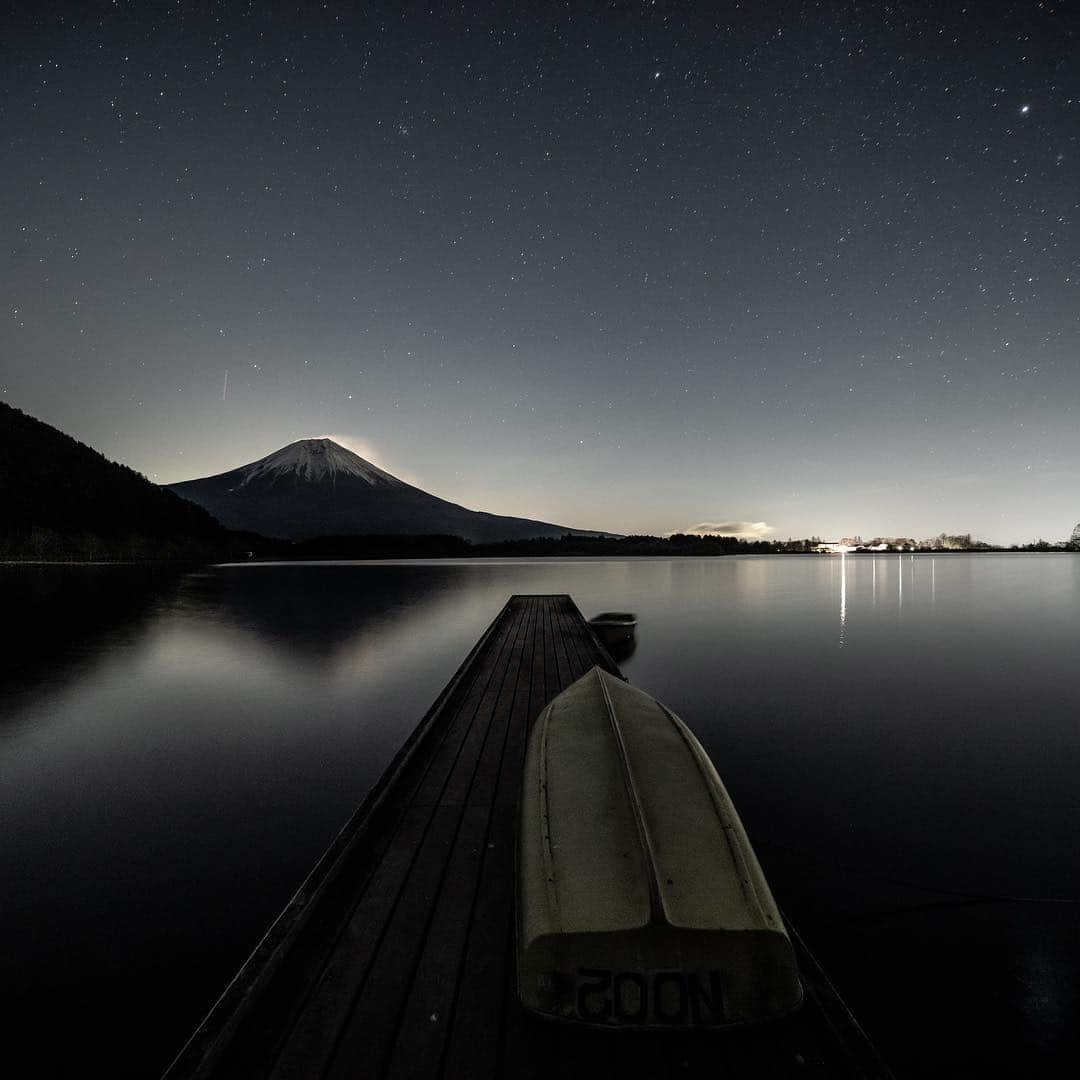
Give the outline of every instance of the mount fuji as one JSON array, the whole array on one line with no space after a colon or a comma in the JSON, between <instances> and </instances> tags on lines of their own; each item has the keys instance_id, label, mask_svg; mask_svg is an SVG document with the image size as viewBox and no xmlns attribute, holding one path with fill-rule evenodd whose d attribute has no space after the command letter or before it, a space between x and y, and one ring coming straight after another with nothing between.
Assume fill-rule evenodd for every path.
<instances>
[{"instance_id":1,"label":"mount fuji","mask_svg":"<svg viewBox=\"0 0 1080 1080\"><path fill-rule=\"evenodd\" d=\"M166 485L168 490L202 507L227 528L258 533L270 537L301 540L322 536L376 535L453 535L478 543L566 535L610 535L527 519L502 516L468 509L435 496L402 481L334 441L326 438L299 440L255 462L218 475Z\"/></svg>"}]
</instances>

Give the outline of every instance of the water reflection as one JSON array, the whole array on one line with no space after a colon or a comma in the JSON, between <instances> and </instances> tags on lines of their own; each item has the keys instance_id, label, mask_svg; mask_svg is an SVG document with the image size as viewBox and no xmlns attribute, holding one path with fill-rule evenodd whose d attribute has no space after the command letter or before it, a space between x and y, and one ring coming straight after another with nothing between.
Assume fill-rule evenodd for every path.
<instances>
[{"instance_id":1,"label":"water reflection","mask_svg":"<svg viewBox=\"0 0 1080 1080\"><path fill-rule=\"evenodd\" d=\"M468 566L385 565L368 574L350 573L348 563L225 566L190 576L177 595L177 610L187 616L184 624L190 635L219 634L235 640L256 638L251 647L276 654L275 663L304 668L324 678L376 675L379 664L389 655L397 666L412 662L423 668L430 665L430 628L443 627L449 640L463 623L471 627L490 620L495 612L486 596L475 596L463 585ZM181 662L190 655L191 640L173 642L174 655ZM266 588L269 574L274 578L272 588Z\"/></svg>"},{"instance_id":2,"label":"water reflection","mask_svg":"<svg viewBox=\"0 0 1080 1080\"><path fill-rule=\"evenodd\" d=\"M20 606L38 643L57 627L53 649L25 648L0 697L0 783L5 811L0 829L0 978L23 989L5 1019L30 1039L7 1052L36 1054L36 1018L62 1015L73 1068L108 1061L110 1074L156 1074L191 1028L401 743L501 603L485 591L461 588L459 568L382 567L368 574L349 567L221 567L168 579L73 568L21 580ZM138 1015L118 1050L106 1012L119 1006ZM153 1009L144 1016L138 1005L147 986L155 986Z\"/></svg>"},{"instance_id":3,"label":"water reflection","mask_svg":"<svg viewBox=\"0 0 1080 1080\"><path fill-rule=\"evenodd\" d=\"M54 685L83 671L105 651L139 633L158 606L170 602L185 570L164 566L20 566L0 564L0 594L3 598L5 643L0 653L0 696L33 689L44 682Z\"/></svg>"},{"instance_id":4,"label":"water reflection","mask_svg":"<svg viewBox=\"0 0 1080 1080\"><path fill-rule=\"evenodd\" d=\"M847 553L841 553L841 576L840 599L840 634L839 645L843 649L846 624L847 604Z\"/></svg>"},{"instance_id":5,"label":"water reflection","mask_svg":"<svg viewBox=\"0 0 1080 1080\"><path fill-rule=\"evenodd\" d=\"M587 617L612 608L638 612L637 649L619 657L627 676L683 716L715 760L789 915L812 937L873 1034L903 1054L931 1053L906 1022L914 999L923 1015L948 1017L955 1045L1022 1074L1027 1062L1010 1057L1033 1030L1041 1048L1060 1057L1077 1039L1062 1010L1036 1009L1034 999L1076 1002L1080 953L1073 922L1039 909L963 908L949 921L921 893L889 884L901 878L960 892L1080 896L1080 815L1075 814L1080 704L1080 557L957 556L943 559L941 595L933 557L897 557L895 594L888 557L714 559L223 567L139 586L58 571L19 580L20 676L0 691L0 978L21 991L7 1011L7 1064L22 1049L42 1071L154 1074L175 1050L511 592L570 592ZM1031 973L1028 958L1047 940L1067 963ZM64 1018L63 1045L34 1024ZM132 1018L119 1048L112 1019L119 1012ZM1012 1015L988 1028L984 1017L995 1008Z\"/></svg>"},{"instance_id":6,"label":"water reflection","mask_svg":"<svg viewBox=\"0 0 1080 1080\"><path fill-rule=\"evenodd\" d=\"M177 599L179 609L200 621L228 626L257 635L264 645L317 665L333 664L337 657L371 635L372 628L384 629L388 619L415 620L439 618L444 612L431 609L460 603L460 588L469 568L459 565L436 567L389 564L375 574L351 574L341 563L289 563L256 567L226 566L188 576ZM268 576L273 576L273 587L267 588Z\"/></svg>"}]
</instances>

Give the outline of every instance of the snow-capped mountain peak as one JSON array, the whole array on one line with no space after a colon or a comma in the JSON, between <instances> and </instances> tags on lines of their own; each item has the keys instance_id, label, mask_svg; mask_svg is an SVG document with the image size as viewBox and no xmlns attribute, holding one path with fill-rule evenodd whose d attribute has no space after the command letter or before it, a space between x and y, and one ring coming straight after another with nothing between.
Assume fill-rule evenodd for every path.
<instances>
[{"instance_id":1,"label":"snow-capped mountain peak","mask_svg":"<svg viewBox=\"0 0 1080 1080\"><path fill-rule=\"evenodd\" d=\"M368 535L399 536L439 535L458 536L477 543L542 536L559 536L576 530L556 524L477 512L440 498L396 478L329 438L298 440L257 461L215 475L168 485L170 491L202 507L228 528L291 540Z\"/></svg>"},{"instance_id":2,"label":"snow-capped mountain peak","mask_svg":"<svg viewBox=\"0 0 1080 1080\"><path fill-rule=\"evenodd\" d=\"M399 486L401 482L348 449L327 438L299 440L245 467L239 486L243 487L256 480L276 480L290 475L308 481L335 481L343 476L357 477L372 486Z\"/></svg>"}]
</instances>

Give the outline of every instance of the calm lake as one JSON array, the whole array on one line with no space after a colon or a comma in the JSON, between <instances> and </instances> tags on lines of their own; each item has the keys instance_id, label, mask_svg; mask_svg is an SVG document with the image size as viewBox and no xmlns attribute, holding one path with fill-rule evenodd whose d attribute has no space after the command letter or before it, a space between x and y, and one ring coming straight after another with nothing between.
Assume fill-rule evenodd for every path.
<instances>
[{"instance_id":1,"label":"calm lake","mask_svg":"<svg viewBox=\"0 0 1080 1080\"><path fill-rule=\"evenodd\" d=\"M1080 1046L1080 555L827 556L823 557L242 565L179 574L120 567L0 567L7 647L0 690L0 973L7 1075L156 1075L166 1066L511 592L570 592L586 617L612 607L639 613L636 650L620 663L628 678L678 712L705 744L736 803L782 908L801 932L883 1054L900 1076L1074 1076Z\"/></svg>"}]
</instances>

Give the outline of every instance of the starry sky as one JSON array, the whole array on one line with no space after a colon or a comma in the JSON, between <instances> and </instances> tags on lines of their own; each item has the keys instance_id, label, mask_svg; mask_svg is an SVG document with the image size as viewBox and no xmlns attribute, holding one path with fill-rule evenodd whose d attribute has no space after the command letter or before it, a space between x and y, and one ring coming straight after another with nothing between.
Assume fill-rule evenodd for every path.
<instances>
[{"instance_id":1,"label":"starry sky","mask_svg":"<svg viewBox=\"0 0 1080 1080\"><path fill-rule=\"evenodd\" d=\"M332 435L407 481L471 507L623 532L667 532L700 525L773 537L968 533L1001 543L1065 537L1080 517L1080 14L1074 4L657 3L450 5L99 3L14 6L0 38L1 230L0 397L163 483L228 470L302 437Z\"/></svg>"}]
</instances>

